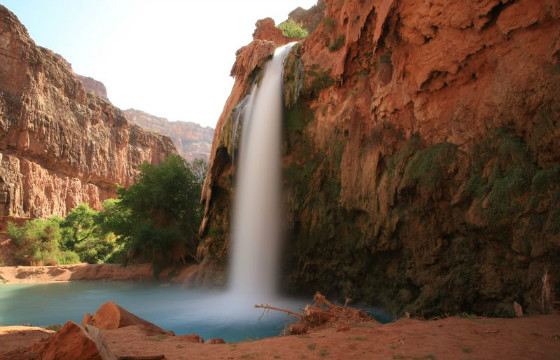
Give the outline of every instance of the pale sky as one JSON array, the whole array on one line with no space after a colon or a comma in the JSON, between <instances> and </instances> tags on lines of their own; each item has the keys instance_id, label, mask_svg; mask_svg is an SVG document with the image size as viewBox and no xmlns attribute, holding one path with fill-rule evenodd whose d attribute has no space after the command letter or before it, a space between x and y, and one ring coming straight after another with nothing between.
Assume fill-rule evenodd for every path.
<instances>
[{"instance_id":1,"label":"pale sky","mask_svg":"<svg viewBox=\"0 0 560 360\"><path fill-rule=\"evenodd\" d=\"M205 0L201 1L177 0L0 0L0 4L4 5L17 15L37 44L59 53L71 63L75 72L101 81L106 85L109 97L113 104L123 109L134 108L173 120L191 121L214 128L234 80L228 75L235 58L235 51L250 42L256 20L270 16L278 23L286 19L289 12L299 6L307 9L315 4L317 0Z\"/></svg>"}]
</instances>

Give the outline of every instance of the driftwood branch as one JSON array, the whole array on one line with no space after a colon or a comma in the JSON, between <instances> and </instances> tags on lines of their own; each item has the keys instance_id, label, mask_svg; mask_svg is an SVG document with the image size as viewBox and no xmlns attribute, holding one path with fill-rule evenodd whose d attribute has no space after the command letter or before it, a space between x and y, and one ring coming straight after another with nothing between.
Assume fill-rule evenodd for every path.
<instances>
[{"instance_id":1,"label":"driftwood branch","mask_svg":"<svg viewBox=\"0 0 560 360\"><path fill-rule=\"evenodd\" d=\"M287 326L285 330L285 334L305 334L308 330L328 325L347 326L353 323L368 321L373 321L364 311L347 306L351 299L346 299L344 307L331 302L321 293L317 292L314 297L314 303L305 307L301 313L290 310L277 307L267 304L256 304L254 308L283 312L298 319L298 321Z\"/></svg>"},{"instance_id":2,"label":"driftwood branch","mask_svg":"<svg viewBox=\"0 0 560 360\"><path fill-rule=\"evenodd\" d=\"M272 306L268 304L257 304L256 303L255 308L261 308L267 310L277 311L285 313L292 316L296 317L301 320L304 320L304 315L301 314L290 310L289 309L285 309Z\"/></svg>"}]
</instances>

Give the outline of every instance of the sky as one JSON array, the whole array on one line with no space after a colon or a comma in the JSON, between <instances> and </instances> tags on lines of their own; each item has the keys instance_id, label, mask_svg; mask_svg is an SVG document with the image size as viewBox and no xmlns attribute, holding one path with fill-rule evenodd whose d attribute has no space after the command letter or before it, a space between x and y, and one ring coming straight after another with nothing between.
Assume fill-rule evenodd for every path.
<instances>
[{"instance_id":1,"label":"sky","mask_svg":"<svg viewBox=\"0 0 560 360\"><path fill-rule=\"evenodd\" d=\"M135 108L171 120L190 121L214 128L234 82L229 74L235 59L235 51L250 42L256 20L271 16L277 24L286 19L289 12L299 6L307 9L315 4L316 0L82 0L0 0L0 3L15 13L38 45L51 49L68 60L76 73L95 78L105 84L111 102L122 109Z\"/></svg>"}]
</instances>

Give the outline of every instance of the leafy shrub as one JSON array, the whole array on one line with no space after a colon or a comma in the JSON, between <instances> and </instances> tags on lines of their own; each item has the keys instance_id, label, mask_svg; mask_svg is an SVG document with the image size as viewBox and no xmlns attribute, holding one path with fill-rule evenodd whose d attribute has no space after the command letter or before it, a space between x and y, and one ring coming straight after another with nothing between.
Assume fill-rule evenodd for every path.
<instances>
[{"instance_id":1,"label":"leafy shrub","mask_svg":"<svg viewBox=\"0 0 560 360\"><path fill-rule=\"evenodd\" d=\"M292 20L288 20L279 24L278 27L282 32L284 36L291 38L304 38L308 36L309 32L299 24Z\"/></svg>"},{"instance_id":2,"label":"leafy shrub","mask_svg":"<svg viewBox=\"0 0 560 360\"><path fill-rule=\"evenodd\" d=\"M58 254L57 259L57 263L62 265L67 264L74 264L82 262L80 256L76 253L75 252L66 250L67 251L60 251Z\"/></svg>"},{"instance_id":3,"label":"leafy shrub","mask_svg":"<svg viewBox=\"0 0 560 360\"><path fill-rule=\"evenodd\" d=\"M55 265L59 263L67 263L71 261L80 262L74 255L60 253L59 244L61 239L60 220L56 218L50 219L36 219L28 222L21 226L18 226L12 223L8 223L8 234L12 240L16 248L14 255L17 262L29 265Z\"/></svg>"}]
</instances>

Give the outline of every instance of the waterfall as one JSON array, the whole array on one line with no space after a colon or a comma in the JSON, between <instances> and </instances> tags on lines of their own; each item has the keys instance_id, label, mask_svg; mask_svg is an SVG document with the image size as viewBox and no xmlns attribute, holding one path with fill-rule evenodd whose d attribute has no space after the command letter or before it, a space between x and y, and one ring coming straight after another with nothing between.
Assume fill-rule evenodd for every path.
<instances>
[{"instance_id":1,"label":"waterfall","mask_svg":"<svg viewBox=\"0 0 560 360\"><path fill-rule=\"evenodd\" d=\"M243 117L240 151L237 172L232 234L233 240L231 249L230 288L232 292L242 295L255 295L270 296L275 294L277 286L281 235L281 142L283 63L293 44L288 44L275 50L273 58L266 64L262 79L253 88L245 104L246 108L242 111Z\"/></svg>"}]
</instances>

